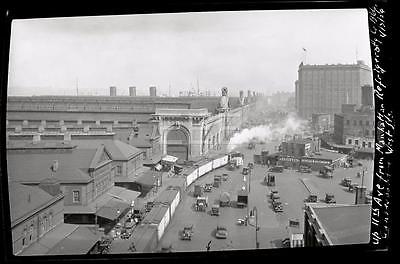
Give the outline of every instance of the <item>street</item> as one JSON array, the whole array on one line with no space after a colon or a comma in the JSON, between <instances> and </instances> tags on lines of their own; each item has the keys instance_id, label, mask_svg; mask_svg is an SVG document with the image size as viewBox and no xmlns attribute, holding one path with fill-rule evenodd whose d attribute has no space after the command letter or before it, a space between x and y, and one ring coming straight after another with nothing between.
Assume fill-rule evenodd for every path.
<instances>
[{"instance_id":1,"label":"street","mask_svg":"<svg viewBox=\"0 0 400 264\"><path fill-rule=\"evenodd\" d=\"M210 250L251 249L256 248L256 232L255 227L250 225L244 226L236 225L236 220L245 216L253 207L257 207L258 217L258 240L260 248L268 248L281 247L281 240L288 237L287 227L289 219L298 219L300 223L299 233L303 232L304 215L303 211L304 201L308 196L309 192L301 179L306 179L320 194L319 199L324 199L327 192L333 193L338 204L350 204L355 202L355 193L348 192L340 183L343 177L351 177L353 182L361 183L361 178L357 177L357 172L361 172L363 167L356 166L352 168L336 168L332 178L321 178L317 172L307 173L301 173L294 170L286 170L282 173L273 173L276 177L276 184L275 188L279 191L283 205L283 213L274 213L267 196L269 189L263 182L268 167L256 164L251 174L244 180L241 168L230 172L224 167L211 172L205 175L192 184L179 205L174 216L164 234L158 246L172 246L173 251L205 251L207 245L211 240ZM231 201L237 200L236 192L249 181L250 183L249 204L248 208L220 207L220 216L212 216L209 212L213 204L223 192L229 192ZM208 207L206 212L198 212L193 209L194 200L193 193L194 185L199 184L212 183L214 175L228 173L230 178L226 181L222 181L222 185L218 188L213 188L210 193L204 193L208 198ZM263 150L268 150L271 154L278 142L273 143L259 144L252 150L247 149L247 145L236 149L245 155L244 165L253 162L253 154L259 153ZM372 185L373 162L364 160L362 162L367 169L364 178L364 184L369 190ZM193 225L194 234L190 241L180 239L179 235L184 226ZM215 230L218 225L224 225L228 231L228 239L216 239Z\"/></svg>"}]
</instances>

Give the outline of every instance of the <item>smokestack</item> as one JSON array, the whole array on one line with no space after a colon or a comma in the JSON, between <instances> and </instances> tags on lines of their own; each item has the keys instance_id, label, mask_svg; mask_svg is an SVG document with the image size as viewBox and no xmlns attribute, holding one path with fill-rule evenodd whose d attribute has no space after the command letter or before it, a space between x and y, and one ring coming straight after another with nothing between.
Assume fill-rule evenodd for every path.
<instances>
[{"instance_id":1,"label":"smokestack","mask_svg":"<svg viewBox=\"0 0 400 264\"><path fill-rule=\"evenodd\" d=\"M116 96L116 87L115 86L111 86L110 89L110 96Z\"/></svg>"},{"instance_id":2,"label":"smokestack","mask_svg":"<svg viewBox=\"0 0 400 264\"><path fill-rule=\"evenodd\" d=\"M250 98L251 96L251 92L252 91L248 90L248 96L246 96Z\"/></svg>"},{"instance_id":3,"label":"smokestack","mask_svg":"<svg viewBox=\"0 0 400 264\"><path fill-rule=\"evenodd\" d=\"M364 186L360 186L356 188L356 191L355 204L365 204L367 202L366 197L366 187Z\"/></svg>"},{"instance_id":4,"label":"smokestack","mask_svg":"<svg viewBox=\"0 0 400 264\"><path fill-rule=\"evenodd\" d=\"M256 92L253 92L253 97L256 97Z\"/></svg>"},{"instance_id":5,"label":"smokestack","mask_svg":"<svg viewBox=\"0 0 400 264\"><path fill-rule=\"evenodd\" d=\"M156 97L157 96L156 93L156 87L154 86L150 86L149 88L149 92L151 97Z\"/></svg>"},{"instance_id":6,"label":"smokestack","mask_svg":"<svg viewBox=\"0 0 400 264\"><path fill-rule=\"evenodd\" d=\"M239 95L240 99L241 98L245 97L243 96L244 94L243 90L240 90Z\"/></svg>"},{"instance_id":7,"label":"smokestack","mask_svg":"<svg viewBox=\"0 0 400 264\"><path fill-rule=\"evenodd\" d=\"M364 106L368 106L373 107L373 89L371 85L364 85L361 87L362 91L361 90L362 98L362 105Z\"/></svg>"},{"instance_id":8,"label":"smokestack","mask_svg":"<svg viewBox=\"0 0 400 264\"><path fill-rule=\"evenodd\" d=\"M129 89L129 95L132 96L136 96L136 87L134 86L130 86Z\"/></svg>"}]
</instances>

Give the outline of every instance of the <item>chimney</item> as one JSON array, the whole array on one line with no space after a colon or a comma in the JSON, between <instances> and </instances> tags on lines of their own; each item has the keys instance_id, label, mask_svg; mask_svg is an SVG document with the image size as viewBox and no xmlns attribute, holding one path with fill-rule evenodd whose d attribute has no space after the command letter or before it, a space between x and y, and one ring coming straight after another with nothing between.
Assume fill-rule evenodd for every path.
<instances>
[{"instance_id":1,"label":"chimney","mask_svg":"<svg viewBox=\"0 0 400 264\"><path fill-rule=\"evenodd\" d=\"M157 96L156 93L156 87L154 86L150 86L149 88L149 92L151 97L156 97Z\"/></svg>"},{"instance_id":2,"label":"chimney","mask_svg":"<svg viewBox=\"0 0 400 264\"><path fill-rule=\"evenodd\" d=\"M365 204L367 202L366 199L366 187L364 186L360 186L356 188L356 191L355 204Z\"/></svg>"},{"instance_id":3,"label":"chimney","mask_svg":"<svg viewBox=\"0 0 400 264\"><path fill-rule=\"evenodd\" d=\"M251 92L252 91L248 90L248 96L246 96L250 98L251 96Z\"/></svg>"},{"instance_id":4,"label":"chimney","mask_svg":"<svg viewBox=\"0 0 400 264\"><path fill-rule=\"evenodd\" d=\"M110 96L116 96L116 86L111 86L110 89Z\"/></svg>"},{"instance_id":5,"label":"chimney","mask_svg":"<svg viewBox=\"0 0 400 264\"><path fill-rule=\"evenodd\" d=\"M369 106L373 107L374 103L373 102L373 89L371 85L364 85L361 87L362 101L362 105L365 106Z\"/></svg>"},{"instance_id":6,"label":"chimney","mask_svg":"<svg viewBox=\"0 0 400 264\"><path fill-rule=\"evenodd\" d=\"M33 140L32 143L35 144L39 143L41 140L40 134L36 134L33 136Z\"/></svg>"},{"instance_id":7,"label":"chimney","mask_svg":"<svg viewBox=\"0 0 400 264\"><path fill-rule=\"evenodd\" d=\"M131 86L130 88L129 86L129 95L132 96L136 96L136 87L135 86Z\"/></svg>"}]
</instances>

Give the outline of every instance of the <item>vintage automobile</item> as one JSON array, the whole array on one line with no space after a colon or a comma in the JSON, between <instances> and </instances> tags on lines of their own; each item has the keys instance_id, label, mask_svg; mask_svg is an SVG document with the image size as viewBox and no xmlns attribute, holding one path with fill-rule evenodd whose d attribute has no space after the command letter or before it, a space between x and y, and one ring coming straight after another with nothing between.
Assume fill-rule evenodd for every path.
<instances>
[{"instance_id":1,"label":"vintage automobile","mask_svg":"<svg viewBox=\"0 0 400 264\"><path fill-rule=\"evenodd\" d=\"M325 202L329 204L332 203L336 203L336 201L334 195L330 193L326 193Z\"/></svg>"},{"instance_id":2,"label":"vintage automobile","mask_svg":"<svg viewBox=\"0 0 400 264\"><path fill-rule=\"evenodd\" d=\"M352 181L352 179L347 177L345 178L343 178L341 184L342 185L346 187L349 187L351 185Z\"/></svg>"},{"instance_id":3,"label":"vintage automobile","mask_svg":"<svg viewBox=\"0 0 400 264\"><path fill-rule=\"evenodd\" d=\"M316 203L318 200L318 198L316 194L310 194L307 198L306 200L305 198L305 202L314 203Z\"/></svg>"},{"instance_id":4,"label":"vintage automobile","mask_svg":"<svg viewBox=\"0 0 400 264\"><path fill-rule=\"evenodd\" d=\"M181 240L190 240L192 239L193 231L193 226L185 226L181 232Z\"/></svg>"},{"instance_id":5,"label":"vintage automobile","mask_svg":"<svg viewBox=\"0 0 400 264\"><path fill-rule=\"evenodd\" d=\"M243 167L242 172L243 175L248 175L250 171L251 170L247 167Z\"/></svg>"},{"instance_id":6,"label":"vintage automobile","mask_svg":"<svg viewBox=\"0 0 400 264\"><path fill-rule=\"evenodd\" d=\"M228 235L227 228L223 226L217 226L216 231L216 235L215 233L216 238L221 239L226 239Z\"/></svg>"},{"instance_id":7,"label":"vintage automobile","mask_svg":"<svg viewBox=\"0 0 400 264\"><path fill-rule=\"evenodd\" d=\"M349 192L354 192L356 189L357 188L359 187L359 184L355 183L353 183L349 185L348 188Z\"/></svg>"},{"instance_id":8,"label":"vintage automobile","mask_svg":"<svg viewBox=\"0 0 400 264\"><path fill-rule=\"evenodd\" d=\"M207 183L205 184L203 190L204 188L204 192L211 192L212 191L213 183Z\"/></svg>"}]
</instances>

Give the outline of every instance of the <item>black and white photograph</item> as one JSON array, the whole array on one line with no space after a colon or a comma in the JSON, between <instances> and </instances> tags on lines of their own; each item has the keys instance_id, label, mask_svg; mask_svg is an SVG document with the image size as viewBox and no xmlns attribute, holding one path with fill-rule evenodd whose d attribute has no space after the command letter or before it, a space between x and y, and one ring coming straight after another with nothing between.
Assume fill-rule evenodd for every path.
<instances>
[{"instance_id":1,"label":"black and white photograph","mask_svg":"<svg viewBox=\"0 0 400 264\"><path fill-rule=\"evenodd\" d=\"M146 253L212 252L370 244L377 131L375 121L374 76L367 8L348 8L344 9L312 9L209 11L13 19L11 27L6 106L5 135L12 252L13 256L126 255L139 256Z\"/></svg>"}]
</instances>

